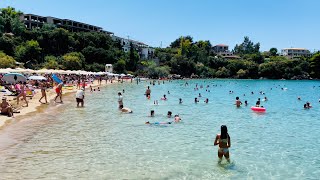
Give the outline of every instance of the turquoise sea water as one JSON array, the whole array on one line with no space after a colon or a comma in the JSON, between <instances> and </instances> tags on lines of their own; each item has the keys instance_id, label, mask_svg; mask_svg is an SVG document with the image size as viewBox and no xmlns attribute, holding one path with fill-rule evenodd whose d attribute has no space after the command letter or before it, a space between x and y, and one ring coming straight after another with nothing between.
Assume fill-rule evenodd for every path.
<instances>
[{"instance_id":1,"label":"turquoise sea water","mask_svg":"<svg viewBox=\"0 0 320 180\"><path fill-rule=\"evenodd\" d=\"M179 80L159 85L151 86L151 100L147 100L144 95L148 82L119 84L102 88L102 92L86 93L85 108L75 108L73 95L66 97L63 105L52 105L43 113L33 114L21 121L15 122L0 131L0 179L318 179L320 175L320 105L318 101L320 97L320 81L283 81L261 80L188 80L189 86L184 86L186 81ZM217 147L212 144L222 124L227 125L231 140L231 163L223 162L218 165ZM180 114L183 122L175 124L157 126L144 125L145 121L172 121L166 117L167 111L171 111L175 114ZM121 114L117 108L117 92L125 88L124 99L124 106L132 109L134 114ZM267 95L269 100L260 102L267 109L266 113L260 114L253 112L250 108L256 101L258 97L262 98ZM233 105L238 95L243 103L246 99L250 105L237 108ZM314 107L304 111L303 105L307 100ZM198 104L193 103L199 92L202 96ZM155 110L155 118L148 117L150 110ZM196 84L205 86L197 91L193 90ZM167 95L168 101L160 101L163 94ZM153 100L159 100L159 106L153 106ZM179 98L183 98L183 105L178 103ZM204 103L205 98L209 98L209 104ZM206 85L209 85L210 92L206 92ZM260 91L265 91L265 95L259 95ZM303 100L297 101L298 95ZM229 95L230 90L235 92Z\"/></svg>"}]
</instances>

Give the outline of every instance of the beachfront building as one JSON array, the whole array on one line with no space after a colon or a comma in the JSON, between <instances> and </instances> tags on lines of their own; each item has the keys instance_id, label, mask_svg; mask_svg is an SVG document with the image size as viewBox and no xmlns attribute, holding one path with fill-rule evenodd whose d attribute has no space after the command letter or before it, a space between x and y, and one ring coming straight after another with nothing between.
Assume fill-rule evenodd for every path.
<instances>
[{"instance_id":1,"label":"beachfront building","mask_svg":"<svg viewBox=\"0 0 320 180\"><path fill-rule=\"evenodd\" d=\"M285 56L292 59L292 58L296 57L300 57L303 56L308 57L312 55L308 49L302 48L285 48L281 50L281 55Z\"/></svg>"},{"instance_id":2,"label":"beachfront building","mask_svg":"<svg viewBox=\"0 0 320 180\"><path fill-rule=\"evenodd\" d=\"M232 57L234 56L232 52L230 52L228 48L230 47L227 45L221 44L217 44L219 45L216 45L212 47L212 51L217 54L224 57Z\"/></svg>"},{"instance_id":3,"label":"beachfront building","mask_svg":"<svg viewBox=\"0 0 320 180\"><path fill-rule=\"evenodd\" d=\"M116 36L112 36L112 38L114 41L118 41L121 45L124 52L129 52L132 44L133 47L138 53L141 59L150 59L154 58L155 49L144 43L127 38L124 38Z\"/></svg>"},{"instance_id":4,"label":"beachfront building","mask_svg":"<svg viewBox=\"0 0 320 180\"><path fill-rule=\"evenodd\" d=\"M104 28L96 26L76 21L67 19L62 19L54 17L48 16L41 16L33 14L24 14L20 16L20 20L24 23L26 28L30 30L33 29L39 29L45 24L50 24L55 26L59 28L63 28L68 30L71 32L100 32L104 33L108 35L113 35L114 33L107 31L106 31L102 29Z\"/></svg>"},{"instance_id":5,"label":"beachfront building","mask_svg":"<svg viewBox=\"0 0 320 180\"><path fill-rule=\"evenodd\" d=\"M113 68L112 64L106 64L105 67L105 72L113 73Z\"/></svg>"}]
</instances>

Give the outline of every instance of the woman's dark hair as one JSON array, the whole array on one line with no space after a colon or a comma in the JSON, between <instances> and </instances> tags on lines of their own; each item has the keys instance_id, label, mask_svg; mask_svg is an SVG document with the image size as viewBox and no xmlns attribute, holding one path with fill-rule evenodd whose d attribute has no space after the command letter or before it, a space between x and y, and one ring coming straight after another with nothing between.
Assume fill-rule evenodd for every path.
<instances>
[{"instance_id":1,"label":"woman's dark hair","mask_svg":"<svg viewBox=\"0 0 320 180\"><path fill-rule=\"evenodd\" d=\"M227 139L229 137L227 127L226 125L222 125L221 128L221 132L220 139Z\"/></svg>"}]
</instances>

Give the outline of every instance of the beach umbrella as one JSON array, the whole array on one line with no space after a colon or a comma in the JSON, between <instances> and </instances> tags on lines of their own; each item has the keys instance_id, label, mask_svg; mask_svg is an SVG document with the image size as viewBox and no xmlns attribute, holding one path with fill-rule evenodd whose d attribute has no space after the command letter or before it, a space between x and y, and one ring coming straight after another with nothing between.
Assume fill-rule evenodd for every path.
<instances>
[{"instance_id":1,"label":"beach umbrella","mask_svg":"<svg viewBox=\"0 0 320 180\"><path fill-rule=\"evenodd\" d=\"M10 70L6 69L0 69L0 73L4 74L9 73L10 73Z\"/></svg>"},{"instance_id":2,"label":"beach umbrella","mask_svg":"<svg viewBox=\"0 0 320 180\"><path fill-rule=\"evenodd\" d=\"M27 79L32 80L46 80L48 79L42 76L31 76Z\"/></svg>"},{"instance_id":3,"label":"beach umbrella","mask_svg":"<svg viewBox=\"0 0 320 180\"><path fill-rule=\"evenodd\" d=\"M50 72L48 72L48 69L40 69L42 70L37 70L36 73L41 74L50 74Z\"/></svg>"},{"instance_id":4,"label":"beach umbrella","mask_svg":"<svg viewBox=\"0 0 320 180\"><path fill-rule=\"evenodd\" d=\"M2 78L2 80L7 82L10 83L15 83L20 81L22 82L26 82L27 78L21 74L19 73L7 73L9 74L5 74Z\"/></svg>"},{"instance_id":5,"label":"beach umbrella","mask_svg":"<svg viewBox=\"0 0 320 180\"><path fill-rule=\"evenodd\" d=\"M21 68L15 68L17 69L12 69L11 72L14 73L21 73L25 72L25 69Z\"/></svg>"}]
</instances>

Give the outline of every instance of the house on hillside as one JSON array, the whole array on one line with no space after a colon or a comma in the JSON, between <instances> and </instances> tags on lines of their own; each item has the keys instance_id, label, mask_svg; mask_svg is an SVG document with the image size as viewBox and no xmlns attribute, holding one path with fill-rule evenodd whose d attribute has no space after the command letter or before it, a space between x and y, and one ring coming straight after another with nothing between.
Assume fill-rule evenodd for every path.
<instances>
[{"instance_id":1,"label":"house on hillside","mask_svg":"<svg viewBox=\"0 0 320 180\"><path fill-rule=\"evenodd\" d=\"M285 48L281 50L281 55L284 56L288 57L288 58L292 59L296 57L300 57L305 56L303 57L308 57L312 56L312 55L308 49L302 48Z\"/></svg>"}]
</instances>

